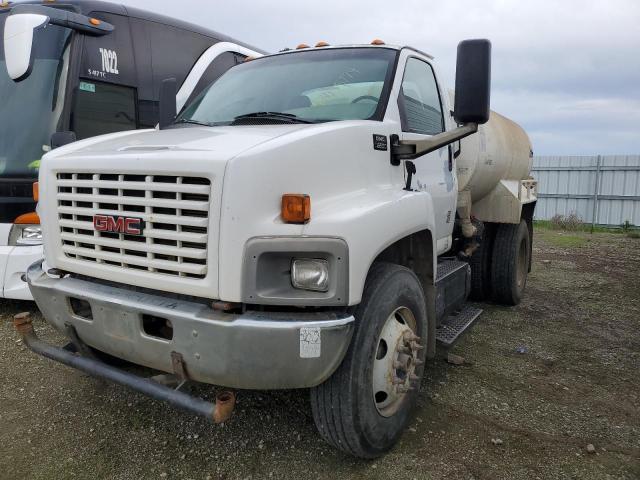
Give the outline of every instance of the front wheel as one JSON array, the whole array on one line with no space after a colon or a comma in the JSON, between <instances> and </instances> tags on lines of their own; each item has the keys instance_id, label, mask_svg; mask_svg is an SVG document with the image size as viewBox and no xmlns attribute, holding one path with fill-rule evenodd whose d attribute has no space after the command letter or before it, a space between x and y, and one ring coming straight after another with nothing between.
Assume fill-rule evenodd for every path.
<instances>
[{"instance_id":1,"label":"front wheel","mask_svg":"<svg viewBox=\"0 0 640 480\"><path fill-rule=\"evenodd\" d=\"M351 344L342 364L329 380L311 390L311 402L314 420L320 433L328 443L352 455L363 458L374 458L388 451L397 441L408 423L410 412L416 400L424 368L428 330L425 298L420 282L412 271L397 265L380 263L373 266L368 276L362 301L355 311L356 327Z\"/></svg>"}]
</instances>

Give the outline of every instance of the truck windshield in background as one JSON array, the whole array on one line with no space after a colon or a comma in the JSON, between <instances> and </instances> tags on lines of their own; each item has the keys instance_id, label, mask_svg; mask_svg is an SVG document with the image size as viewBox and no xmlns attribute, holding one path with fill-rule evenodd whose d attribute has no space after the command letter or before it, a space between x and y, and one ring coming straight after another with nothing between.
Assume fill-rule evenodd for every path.
<instances>
[{"instance_id":1,"label":"truck windshield in background","mask_svg":"<svg viewBox=\"0 0 640 480\"><path fill-rule=\"evenodd\" d=\"M256 113L275 113L308 122L322 122L340 120L380 120L386 104L397 52L391 49L336 48L270 56L250 61L229 70L189 105L176 122L194 123L210 125L231 125L241 117Z\"/></svg>"},{"instance_id":2,"label":"truck windshield in background","mask_svg":"<svg viewBox=\"0 0 640 480\"><path fill-rule=\"evenodd\" d=\"M56 132L64 104L66 77L68 71L71 30L50 25L34 32L34 46L33 50L34 62L31 75L23 81L17 83L10 79L7 73L4 55L4 46L0 35L0 177L36 177L40 160L50 143L51 135ZM8 14L3 12L0 16L0 32L4 31L4 24Z\"/></svg>"}]
</instances>

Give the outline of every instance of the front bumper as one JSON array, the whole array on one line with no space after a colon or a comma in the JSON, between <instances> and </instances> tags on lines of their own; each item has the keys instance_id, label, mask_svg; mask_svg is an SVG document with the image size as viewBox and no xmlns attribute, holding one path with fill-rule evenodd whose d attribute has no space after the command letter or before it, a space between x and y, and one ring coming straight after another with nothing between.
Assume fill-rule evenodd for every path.
<instances>
[{"instance_id":1,"label":"front bumper","mask_svg":"<svg viewBox=\"0 0 640 480\"><path fill-rule=\"evenodd\" d=\"M187 375L192 380L235 388L264 389L306 388L321 384L336 370L345 355L353 333L354 318L350 315L331 312L247 312L243 314L228 314L216 311L200 303L161 296L69 277L63 278L52 277L43 271L41 261L28 268L27 277L32 294L47 321L64 333L66 325L72 325L83 342L99 350L134 363L173 374L172 351L182 355ZM169 340L148 335L143 328L144 315L170 320L173 328L173 338ZM91 305L92 319L81 317L73 313L69 298L87 301Z\"/></svg>"}]
</instances>

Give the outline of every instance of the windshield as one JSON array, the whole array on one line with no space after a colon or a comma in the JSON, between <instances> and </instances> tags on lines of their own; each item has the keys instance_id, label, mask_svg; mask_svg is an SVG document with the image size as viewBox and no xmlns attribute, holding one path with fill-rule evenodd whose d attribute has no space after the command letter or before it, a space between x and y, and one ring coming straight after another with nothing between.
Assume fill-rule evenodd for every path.
<instances>
[{"instance_id":1,"label":"windshield","mask_svg":"<svg viewBox=\"0 0 640 480\"><path fill-rule=\"evenodd\" d=\"M384 48L342 48L322 50L318 49L260 58L231 68L189 105L177 121L211 125L228 125L239 121L238 117L251 116L280 118L284 121L320 122L342 120L380 120L387 102L386 94L391 78L397 51Z\"/></svg>"},{"instance_id":2,"label":"windshield","mask_svg":"<svg viewBox=\"0 0 640 480\"><path fill-rule=\"evenodd\" d=\"M1 37L7 15L3 12L0 16L0 176L6 177L35 176L42 156L48 148L52 134L56 131L63 107L68 65L70 30L51 25L34 33L34 43L33 50L34 62L31 75L17 84L7 74L3 42Z\"/></svg>"}]
</instances>

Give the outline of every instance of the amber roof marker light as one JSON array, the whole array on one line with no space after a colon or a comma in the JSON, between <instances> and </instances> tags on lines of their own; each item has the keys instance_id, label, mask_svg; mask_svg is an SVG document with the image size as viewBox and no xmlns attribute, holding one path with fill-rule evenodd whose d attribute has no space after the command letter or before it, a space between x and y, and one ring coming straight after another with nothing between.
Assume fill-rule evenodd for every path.
<instances>
[{"instance_id":1,"label":"amber roof marker light","mask_svg":"<svg viewBox=\"0 0 640 480\"><path fill-rule=\"evenodd\" d=\"M311 217L311 203L310 196L305 194L285 194L282 196L281 215L282 219L285 223L298 224L304 224L309 222Z\"/></svg>"},{"instance_id":2,"label":"amber roof marker light","mask_svg":"<svg viewBox=\"0 0 640 480\"><path fill-rule=\"evenodd\" d=\"M371 43L371 45L385 45L385 42L382 40L378 39L374 39Z\"/></svg>"}]
</instances>

